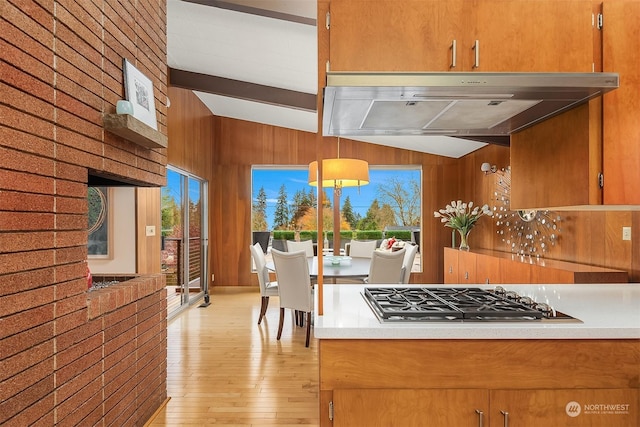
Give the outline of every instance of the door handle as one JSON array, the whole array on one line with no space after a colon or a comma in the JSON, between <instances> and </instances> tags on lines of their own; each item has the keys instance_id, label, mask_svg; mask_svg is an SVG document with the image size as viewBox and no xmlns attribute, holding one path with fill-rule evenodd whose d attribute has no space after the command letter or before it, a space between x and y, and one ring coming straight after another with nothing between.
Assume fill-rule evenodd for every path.
<instances>
[{"instance_id":1,"label":"door handle","mask_svg":"<svg viewBox=\"0 0 640 427\"><path fill-rule=\"evenodd\" d=\"M457 41L454 39L452 42L451 48L452 52L452 57L451 61L450 68L455 68L456 66L456 60L457 52L456 54L457 48Z\"/></svg>"},{"instance_id":2,"label":"door handle","mask_svg":"<svg viewBox=\"0 0 640 427\"><path fill-rule=\"evenodd\" d=\"M504 411L500 410L501 414L503 414L504 420L503 426L506 427L508 427L509 423L509 412Z\"/></svg>"},{"instance_id":3,"label":"door handle","mask_svg":"<svg viewBox=\"0 0 640 427\"><path fill-rule=\"evenodd\" d=\"M474 46L471 48L475 51L475 55L473 68L479 68L479 54L480 56L479 49L479 40L475 40Z\"/></svg>"}]
</instances>

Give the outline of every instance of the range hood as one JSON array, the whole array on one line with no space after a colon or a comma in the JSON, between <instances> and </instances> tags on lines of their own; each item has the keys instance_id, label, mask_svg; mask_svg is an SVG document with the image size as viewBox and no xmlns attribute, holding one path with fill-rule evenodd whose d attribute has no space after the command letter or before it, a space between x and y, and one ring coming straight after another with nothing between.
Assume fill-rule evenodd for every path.
<instances>
[{"instance_id":1,"label":"range hood","mask_svg":"<svg viewBox=\"0 0 640 427\"><path fill-rule=\"evenodd\" d=\"M327 72L327 85L324 91L323 136L426 135L451 136L481 141L508 144L509 135L575 107L618 87L619 79L618 73L476 73L447 72L439 73L363 72Z\"/></svg>"}]
</instances>

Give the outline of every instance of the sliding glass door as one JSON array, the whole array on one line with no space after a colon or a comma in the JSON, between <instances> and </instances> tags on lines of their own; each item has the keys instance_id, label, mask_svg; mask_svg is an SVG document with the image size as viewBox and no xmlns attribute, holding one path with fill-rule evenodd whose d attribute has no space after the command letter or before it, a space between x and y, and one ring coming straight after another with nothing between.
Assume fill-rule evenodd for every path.
<instances>
[{"instance_id":1,"label":"sliding glass door","mask_svg":"<svg viewBox=\"0 0 640 427\"><path fill-rule=\"evenodd\" d=\"M199 178L169 166L167 172L167 184L162 190L162 268L166 276L167 285L168 313L170 317L201 298L207 290L207 280L206 261L208 244L207 219L207 183Z\"/></svg>"}]
</instances>

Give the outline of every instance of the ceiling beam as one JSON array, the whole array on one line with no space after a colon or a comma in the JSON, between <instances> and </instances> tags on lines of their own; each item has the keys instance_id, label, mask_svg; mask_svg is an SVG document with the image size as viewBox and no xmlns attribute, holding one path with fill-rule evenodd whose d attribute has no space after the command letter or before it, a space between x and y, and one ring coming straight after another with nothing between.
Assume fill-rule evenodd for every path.
<instances>
[{"instance_id":1,"label":"ceiling beam","mask_svg":"<svg viewBox=\"0 0 640 427\"><path fill-rule=\"evenodd\" d=\"M307 25L316 26L316 19L280 12L273 10L258 8L226 1L216 0L184 0L182 1L233 11L255 15L270 18L292 22Z\"/></svg>"},{"instance_id":2,"label":"ceiling beam","mask_svg":"<svg viewBox=\"0 0 640 427\"><path fill-rule=\"evenodd\" d=\"M317 98L315 94L295 91L216 76L169 68L169 75L170 86L235 98L313 112L317 112Z\"/></svg>"}]
</instances>

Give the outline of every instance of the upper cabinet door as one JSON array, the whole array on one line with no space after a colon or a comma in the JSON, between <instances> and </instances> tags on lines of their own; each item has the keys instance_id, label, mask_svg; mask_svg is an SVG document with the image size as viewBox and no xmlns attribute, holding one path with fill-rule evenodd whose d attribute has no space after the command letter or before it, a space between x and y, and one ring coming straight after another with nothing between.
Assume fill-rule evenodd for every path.
<instances>
[{"instance_id":1,"label":"upper cabinet door","mask_svg":"<svg viewBox=\"0 0 640 427\"><path fill-rule=\"evenodd\" d=\"M464 28L463 9L463 0L446 1L428 0L424 1L368 0L330 0L330 70L335 71L450 71L461 70L459 47ZM454 61L453 56L456 51L458 58ZM451 49L455 39L456 49Z\"/></svg>"},{"instance_id":2,"label":"upper cabinet door","mask_svg":"<svg viewBox=\"0 0 640 427\"><path fill-rule=\"evenodd\" d=\"M475 0L473 4L474 18L468 30L470 34L463 49L466 63L470 63L470 69L488 72L592 72L593 48L592 3L584 0L571 0L567 1L549 0L536 1L526 0ZM472 47L477 39L479 44L477 52ZM479 60L476 64L476 54Z\"/></svg>"},{"instance_id":3,"label":"upper cabinet door","mask_svg":"<svg viewBox=\"0 0 640 427\"><path fill-rule=\"evenodd\" d=\"M604 110L604 144L603 148L604 202L610 205L640 205L640 127L638 119L640 115L640 38L638 34L640 19L640 1L614 1L603 3L604 26L602 30L603 34L603 71L619 73L621 87L603 96Z\"/></svg>"}]
</instances>

